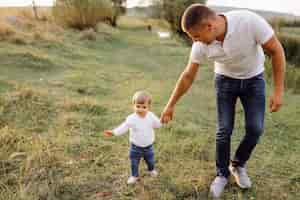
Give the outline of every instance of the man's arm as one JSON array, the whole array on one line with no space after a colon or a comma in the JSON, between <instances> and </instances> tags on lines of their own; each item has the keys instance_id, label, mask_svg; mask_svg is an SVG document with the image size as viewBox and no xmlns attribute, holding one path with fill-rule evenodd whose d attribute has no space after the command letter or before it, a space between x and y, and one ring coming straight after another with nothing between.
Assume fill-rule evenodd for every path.
<instances>
[{"instance_id":1,"label":"man's arm","mask_svg":"<svg viewBox=\"0 0 300 200\"><path fill-rule=\"evenodd\" d=\"M285 55L282 46L277 38L274 33L274 35L267 42L262 45L263 48L270 57L271 57L272 63L273 74L274 88L273 94L270 98L270 105L269 103L270 112L274 112L278 111L281 105L282 105L284 89L285 66Z\"/></svg>"},{"instance_id":2,"label":"man's arm","mask_svg":"<svg viewBox=\"0 0 300 200\"><path fill-rule=\"evenodd\" d=\"M162 123L166 123L172 119L173 113L173 112L175 105L182 95L186 93L192 84L196 76L199 66L199 64L197 63L192 63L190 62L185 69L181 74L178 80L170 98L162 114L161 115L161 121Z\"/></svg>"}]
</instances>

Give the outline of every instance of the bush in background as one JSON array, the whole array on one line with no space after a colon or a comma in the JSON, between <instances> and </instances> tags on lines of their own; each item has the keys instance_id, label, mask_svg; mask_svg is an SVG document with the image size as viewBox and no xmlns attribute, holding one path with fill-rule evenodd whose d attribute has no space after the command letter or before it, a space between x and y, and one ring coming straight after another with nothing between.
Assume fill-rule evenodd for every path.
<instances>
[{"instance_id":1,"label":"bush in background","mask_svg":"<svg viewBox=\"0 0 300 200\"><path fill-rule=\"evenodd\" d=\"M300 27L300 20L295 19L293 20L281 20L281 25L285 27Z\"/></svg>"},{"instance_id":2,"label":"bush in background","mask_svg":"<svg viewBox=\"0 0 300 200\"><path fill-rule=\"evenodd\" d=\"M285 75L285 87L291 90L295 93L300 93L299 84L300 86L300 35L298 35L298 30L300 26L300 20L288 20L281 18L274 18L269 21L276 33L285 51L286 59L288 62ZM272 80L272 69L270 61L266 66L266 74L269 80Z\"/></svg>"},{"instance_id":3,"label":"bush in background","mask_svg":"<svg viewBox=\"0 0 300 200\"><path fill-rule=\"evenodd\" d=\"M299 65L300 61L300 37L296 37L291 35L280 33L279 32L278 37L282 44L285 51L287 61L293 64L298 65L297 67L300 67Z\"/></svg>"},{"instance_id":4,"label":"bush in background","mask_svg":"<svg viewBox=\"0 0 300 200\"><path fill-rule=\"evenodd\" d=\"M181 27L181 18L186 8L190 5L194 3L200 3L205 4L206 0L163 0L161 8L162 8L162 12L163 18L167 20L170 24L172 31L178 34L187 38Z\"/></svg>"},{"instance_id":5,"label":"bush in background","mask_svg":"<svg viewBox=\"0 0 300 200\"><path fill-rule=\"evenodd\" d=\"M295 28L300 27L300 20L288 20L284 18L280 17L275 17L268 20L271 25L276 32L280 32L281 30L281 28L290 27Z\"/></svg>"},{"instance_id":6,"label":"bush in background","mask_svg":"<svg viewBox=\"0 0 300 200\"><path fill-rule=\"evenodd\" d=\"M57 22L72 28L82 30L84 29L95 28L97 24L101 21L111 21L114 15L114 9L112 1L108 0L57 0L55 5L53 8L53 15Z\"/></svg>"},{"instance_id":7,"label":"bush in background","mask_svg":"<svg viewBox=\"0 0 300 200\"><path fill-rule=\"evenodd\" d=\"M300 21L294 20L288 20L281 18L274 18L269 21L269 22L275 31L284 49L287 61L292 64L295 64L296 69L298 67L299 69L300 57L300 34L298 34L299 31Z\"/></svg>"},{"instance_id":8,"label":"bush in background","mask_svg":"<svg viewBox=\"0 0 300 200\"><path fill-rule=\"evenodd\" d=\"M287 64L286 68L285 77L285 88L289 89L290 90L294 93L300 94L300 86L299 88L300 82L300 71L297 67L296 69L296 65ZM266 80L269 82L273 82L273 72L271 61L272 60L268 59L265 65L265 72Z\"/></svg>"}]
</instances>

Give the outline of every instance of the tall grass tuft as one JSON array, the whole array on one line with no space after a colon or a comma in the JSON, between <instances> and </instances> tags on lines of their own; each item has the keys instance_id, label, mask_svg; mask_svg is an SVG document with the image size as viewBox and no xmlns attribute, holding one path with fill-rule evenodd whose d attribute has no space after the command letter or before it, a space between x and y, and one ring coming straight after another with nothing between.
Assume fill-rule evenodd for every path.
<instances>
[{"instance_id":1,"label":"tall grass tuft","mask_svg":"<svg viewBox=\"0 0 300 200\"><path fill-rule=\"evenodd\" d=\"M78 0L57 0L55 5L53 9L53 15L56 21L59 23L67 26L73 28L80 30L92 28L95 28L97 24L101 21L109 20L112 18L114 11L112 2L108 0L84 0L86 1Z\"/></svg>"},{"instance_id":2,"label":"tall grass tuft","mask_svg":"<svg viewBox=\"0 0 300 200\"><path fill-rule=\"evenodd\" d=\"M30 132L35 132L40 133L46 130L50 125L56 114L55 108L47 94L42 93L34 90L30 88L20 88L15 92L0 96L0 127L10 126L11 127L21 128L22 130Z\"/></svg>"},{"instance_id":3,"label":"tall grass tuft","mask_svg":"<svg viewBox=\"0 0 300 200\"><path fill-rule=\"evenodd\" d=\"M4 126L6 127L0 128L0 152L1 164L0 168L1 182L0 190L2 198L4 196L10 199L54 199L56 195L56 190L62 178L62 169L65 159L53 144L38 135L32 134L24 134L22 131Z\"/></svg>"}]
</instances>

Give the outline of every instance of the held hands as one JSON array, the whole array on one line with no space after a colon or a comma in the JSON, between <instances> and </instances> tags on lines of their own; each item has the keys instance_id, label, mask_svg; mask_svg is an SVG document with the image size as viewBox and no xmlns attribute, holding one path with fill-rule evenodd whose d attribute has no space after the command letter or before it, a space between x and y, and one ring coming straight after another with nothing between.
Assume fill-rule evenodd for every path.
<instances>
[{"instance_id":1,"label":"held hands","mask_svg":"<svg viewBox=\"0 0 300 200\"><path fill-rule=\"evenodd\" d=\"M161 116L160 119L161 123L165 124L172 120L174 111L174 108L170 106L167 105L164 109L162 113L161 112Z\"/></svg>"},{"instance_id":2,"label":"held hands","mask_svg":"<svg viewBox=\"0 0 300 200\"><path fill-rule=\"evenodd\" d=\"M113 136L113 131L109 130L105 130L104 133L105 136L108 137L109 137Z\"/></svg>"},{"instance_id":3,"label":"held hands","mask_svg":"<svg viewBox=\"0 0 300 200\"><path fill-rule=\"evenodd\" d=\"M283 102L283 97L282 93L274 92L274 94L270 97L269 104L269 108L271 113L273 112L277 112L280 108Z\"/></svg>"}]
</instances>

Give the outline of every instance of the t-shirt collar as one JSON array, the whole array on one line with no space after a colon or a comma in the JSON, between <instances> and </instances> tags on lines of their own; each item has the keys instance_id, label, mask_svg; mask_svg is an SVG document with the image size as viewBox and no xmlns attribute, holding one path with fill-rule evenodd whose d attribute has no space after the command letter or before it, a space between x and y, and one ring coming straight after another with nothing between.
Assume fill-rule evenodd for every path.
<instances>
[{"instance_id":1,"label":"t-shirt collar","mask_svg":"<svg viewBox=\"0 0 300 200\"><path fill-rule=\"evenodd\" d=\"M227 15L227 13L222 13L218 14L221 15L225 17L226 18L227 26L227 31L225 36L224 41L230 37L233 32L232 22L230 16Z\"/></svg>"}]
</instances>

